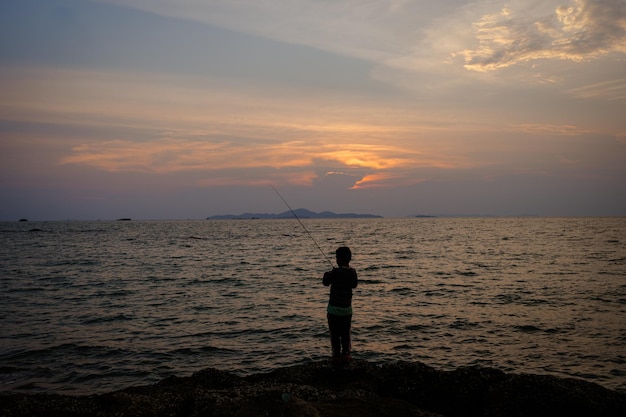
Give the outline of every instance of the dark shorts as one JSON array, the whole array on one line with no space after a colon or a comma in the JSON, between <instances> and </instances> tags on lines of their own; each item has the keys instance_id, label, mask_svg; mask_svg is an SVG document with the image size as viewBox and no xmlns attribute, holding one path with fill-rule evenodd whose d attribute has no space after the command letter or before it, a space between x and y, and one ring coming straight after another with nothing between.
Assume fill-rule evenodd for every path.
<instances>
[{"instance_id":1,"label":"dark shorts","mask_svg":"<svg viewBox=\"0 0 626 417\"><path fill-rule=\"evenodd\" d=\"M332 352L333 350L333 356L337 357L343 355L349 355L351 350L351 323L352 315L346 315L338 316L340 315L327 314L328 324L330 333Z\"/></svg>"}]
</instances>

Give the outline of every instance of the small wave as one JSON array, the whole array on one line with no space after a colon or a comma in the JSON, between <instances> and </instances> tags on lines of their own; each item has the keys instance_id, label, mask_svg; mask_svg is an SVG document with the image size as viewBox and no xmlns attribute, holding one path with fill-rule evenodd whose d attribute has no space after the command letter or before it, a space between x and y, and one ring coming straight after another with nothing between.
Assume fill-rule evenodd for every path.
<instances>
[{"instance_id":1,"label":"small wave","mask_svg":"<svg viewBox=\"0 0 626 417\"><path fill-rule=\"evenodd\" d=\"M403 266L399 265L394 265L388 264L390 265L380 265L379 268L382 269L388 269L403 268Z\"/></svg>"},{"instance_id":2,"label":"small wave","mask_svg":"<svg viewBox=\"0 0 626 417\"><path fill-rule=\"evenodd\" d=\"M67 266L96 266L101 265L99 261L92 259L66 259L64 260L52 260L46 261L40 265L43 266L48 267Z\"/></svg>"},{"instance_id":3,"label":"small wave","mask_svg":"<svg viewBox=\"0 0 626 417\"><path fill-rule=\"evenodd\" d=\"M138 292L137 290L123 289L116 290L104 290L96 292L92 297L101 297L111 299L120 298L124 298L129 296ZM77 299L83 299L83 297L77 297Z\"/></svg>"},{"instance_id":4,"label":"small wave","mask_svg":"<svg viewBox=\"0 0 626 417\"><path fill-rule=\"evenodd\" d=\"M214 310L216 309L216 307L211 305L194 305L196 306L192 306L191 309L197 312L204 312ZM153 306L159 306L165 304L163 303L154 303Z\"/></svg>"},{"instance_id":5,"label":"small wave","mask_svg":"<svg viewBox=\"0 0 626 417\"><path fill-rule=\"evenodd\" d=\"M68 357L95 358L106 358L123 356L128 354L129 352L119 348L114 348L103 346L96 346L82 345L71 343L65 343L45 348L25 350L17 350L0 356L3 361L9 361L13 363L46 362L53 361L56 357L64 358Z\"/></svg>"},{"instance_id":6,"label":"small wave","mask_svg":"<svg viewBox=\"0 0 626 417\"><path fill-rule=\"evenodd\" d=\"M436 286L441 288L446 287L444 290L452 291L454 291L447 288L447 287L456 288L474 288L475 286L474 284L460 283L449 283L445 282L447 283L440 283L436 284Z\"/></svg>"},{"instance_id":7,"label":"small wave","mask_svg":"<svg viewBox=\"0 0 626 417\"><path fill-rule=\"evenodd\" d=\"M235 351L229 349L216 347L208 345L208 346L199 347L195 348L181 348L170 351L169 354L177 356L196 356L200 354L213 353L231 353Z\"/></svg>"},{"instance_id":8,"label":"small wave","mask_svg":"<svg viewBox=\"0 0 626 417\"><path fill-rule=\"evenodd\" d=\"M457 319L457 320L449 325L449 328L463 330L474 329L472 328L480 327L480 324L478 323L471 322L465 319Z\"/></svg>"},{"instance_id":9,"label":"small wave","mask_svg":"<svg viewBox=\"0 0 626 417\"><path fill-rule=\"evenodd\" d=\"M454 272L456 275L465 276L475 276L479 275L475 272L473 271L458 271L458 270Z\"/></svg>"},{"instance_id":10,"label":"small wave","mask_svg":"<svg viewBox=\"0 0 626 417\"><path fill-rule=\"evenodd\" d=\"M0 386L4 389L31 391L41 390L38 380L49 380L54 378L55 374L52 369L42 366L35 366L26 368L18 367L3 367L0 371Z\"/></svg>"},{"instance_id":11,"label":"small wave","mask_svg":"<svg viewBox=\"0 0 626 417\"><path fill-rule=\"evenodd\" d=\"M406 344L401 344L403 345L398 345L393 347L392 350L412 350L414 347L410 345Z\"/></svg>"},{"instance_id":12,"label":"small wave","mask_svg":"<svg viewBox=\"0 0 626 417\"><path fill-rule=\"evenodd\" d=\"M381 330L386 329L386 326L375 324L376 325L365 326L361 328L364 330L370 332L375 332ZM355 331L357 330L356 328Z\"/></svg>"},{"instance_id":13,"label":"small wave","mask_svg":"<svg viewBox=\"0 0 626 417\"><path fill-rule=\"evenodd\" d=\"M521 296L517 294L500 294L494 297L495 299L497 304L511 304L519 302L521 300Z\"/></svg>"},{"instance_id":14,"label":"small wave","mask_svg":"<svg viewBox=\"0 0 626 417\"><path fill-rule=\"evenodd\" d=\"M208 283L215 284L234 284L235 286L242 285L243 283L241 279L232 277L226 277L212 278L208 276L203 276L203 278L207 280L203 281Z\"/></svg>"},{"instance_id":15,"label":"small wave","mask_svg":"<svg viewBox=\"0 0 626 417\"><path fill-rule=\"evenodd\" d=\"M543 305L548 304L552 304L552 302L547 300L541 299L529 299L527 300L523 300L521 303L521 304L529 306Z\"/></svg>"},{"instance_id":16,"label":"small wave","mask_svg":"<svg viewBox=\"0 0 626 417\"><path fill-rule=\"evenodd\" d=\"M6 289L6 293L29 293L34 292L45 291L45 288L41 287L28 287L24 288L11 288L7 290Z\"/></svg>"},{"instance_id":17,"label":"small wave","mask_svg":"<svg viewBox=\"0 0 626 417\"><path fill-rule=\"evenodd\" d=\"M423 295L427 297L437 297L446 298L450 296L450 294L452 294L456 292L456 291L443 288L445 289L427 291L423 291Z\"/></svg>"},{"instance_id":18,"label":"small wave","mask_svg":"<svg viewBox=\"0 0 626 417\"><path fill-rule=\"evenodd\" d=\"M409 325L405 326L405 329L411 331L423 331L431 329L431 327L430 326L418 324L413 324L415 325Z\"/></svg>"},{"instance_id":19,"label":"small wave","mask_svg":"<svg viewBox=\"0 0 626 417\"><path fill-rule=\"evenodd\" d=\"M402 295L409 295L414 293L415 292L413 289L406 287L398 287L390 290L391 292L396 293Z\"/></svg>"},{"instance_id":20,"label":"small wave","mask_svg":"<svg viewBox=\"0 0 626 417\"><path fill-rule=\"evenodd\" d=\"M515 330L525 333L531 333L542 332L543 330L535 326L531 325L519 325L514 327Z\"/></svg>"},{"instance_id":21,"label":"small wave","mask_svg":"<svg viewBox=\"0 0 626 417\"><path fill-rule=\"evenodd\" d=\"M82 325L89 325L105 323L113 322L118 321L126 321L133 320L133 318L128 316L124 314L119 314L115 315L86 319L81 322Z\"/></svg>"},{"instance_id":22,"label":"small wave","mask_svg":"<svg viewBox=\"0 0 626 417\"><path fill-rule=\"evenodd\" d=\"M610 299L605 296L598 296L600 295L596 296L588 297L588 300L604 303L602 304L610 304L616 302L622 304L623 304L624 299L620 299L614 300Z\"/></svg>"},{"instance_id":23,"label":"small wave","mask_svg":"<svg viewBox=\"0 0 626 417\"><path fill-rule=\"evenodd\" d=\"M385 281L374 279L359 279L359 284L381 284Z\"/></svg>"},{"instance_id":24,"label":"small wave","mask_svg":"<svg viewBox=\"0 0 626 417\"><path fill-rule=\"evenodd\" d=\"M555 328L550 328L545 330L546 333L553 334L561 333L562 331L562 330Z\"/></svg>"}]
</instances>

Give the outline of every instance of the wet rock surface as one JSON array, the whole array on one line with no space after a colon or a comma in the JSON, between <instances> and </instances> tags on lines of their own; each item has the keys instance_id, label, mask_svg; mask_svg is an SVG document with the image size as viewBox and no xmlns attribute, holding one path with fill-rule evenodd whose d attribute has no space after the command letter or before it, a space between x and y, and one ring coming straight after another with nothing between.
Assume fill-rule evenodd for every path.
<instances>
[{"instance_id":1,"label":"wet rock surface","mask_svg":"<svg viewBox=\"0 0 626 417\"><path fill-rule=\"evenodd\" d=\"M189 377L171 377L153 385L129 388L105 394L85 396L69 396L49 394L0 394L0 417L23 416L70 417L75 416L205 416L209 417L288 416L336 417L353 416L375 417L434 416L509 416L626 416L626 394L610 390L586 381L539 375L507 374L496 369L472 367L442 372L423 364L403 362L382 365L356 360L346 367L337 368L324 361L278 369L272 372L244 377L213 369L202 370Z\"/></svg>"}]
</instances>

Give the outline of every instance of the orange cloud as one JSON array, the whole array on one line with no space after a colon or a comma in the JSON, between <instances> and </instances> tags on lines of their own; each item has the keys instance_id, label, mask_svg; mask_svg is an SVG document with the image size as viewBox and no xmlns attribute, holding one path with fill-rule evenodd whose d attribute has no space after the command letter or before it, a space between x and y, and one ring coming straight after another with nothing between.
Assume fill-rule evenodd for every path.
<instances>
[{"instance_id":1,"label":"orange cloud","mask_svg":"<svg viewBox=\"0 0 626 417\"><path fill-rule=\"evenodd\" d=\"M426 179L420 176L415 176L415 173L409 169L410 170L398 171L381 171L366 175L361 179L355 182L351 189L357 189L378 188L385 187L398 187L412 185L426 181Z\"/></svg>"},{"instance_id":2,"label":"orange cloud","mask_svg":"<svg viewBox=\"0 0 626 417\"><path fill-rule=\"evenodd\" d=\"M376 169L387 169L407 165L412 162L412 156L418 154L413 151L390 146L362 144L342 144L340 150L330 150L320 152L318 156L322 158L339 162L343 165L350 167L356 167ZM326 145L325 148L332 148L332 145Z\"/></svg>"},{"instance_id":3,"label":"orange cloud","mask_svg":"<svg viewBox=\"0 0 626 417\"><path fill-rule=\"evenodd\" d=\"M295 141L280 143L264 143L248 144L225 141L213 142L209 140L186 140L178 138L163 138L156 141L138 143L131 141L114 140L77 146L73 148L73 154L62 159L61 163L86 165L107 171L133 171L163 173L194 170L213 170L235 168L249 168L268 167L279 168L312 166L316 160L333 161L341 166L356 168L385 169L409 165L412 161L410 155L415 153L408 150L389 146L362 144L331 145L322 143ZM335 150L338 146L343 149Z\"/></svg>"},{"instance_id":4,"label":"orange cloud","mask_svg":"<svg viewBox=\"0 0 626 417\"><path fill-rule=\"evenodd\" d=\"M0 81L15 100L0 96L0 108L10 110L11 120L59 126L57 137L45 140L56 145L54 155L65 154L56 161L66 165L80 165L110 172L136 172L160 174L193 172L201 185L264 184L271 181L308 185L314 184L323 170L358 173L353 182L344 182L357 188L416 182L410 171L425 168L456 169L491 163L477 149L492 149L494 144L483 138L482 132L502 129L472 119L453 117L439 110L417 112L401 104L367 102L351 96L325 97L323 101L302 100L302 94L272 94L260 87L254 89L219 85L216 80L195 80L114 73L110 74L73 71L32 70L35 74L0 69L0 75L9 74L11 82ZM39 89L57 99L39 100ZM31 89L30 76L42 85ZM329 101L336 103L331 107L325 105Z\"/></svg>"},{"instance_id":5,"label":"orange cloud","mask_svg":"<svg viewBox=\"0 0 626 417\"><path fill-rule=\"evenodd\" d=\"M356 181L352 189L360 189L380 187L384 186L389 184L390 180L398 177L385 173L380 172L364 176L360 181Z\"/></svg>"},{"instance_id":6,"label":"orange cloud","mask_svg":"<svg viewBox=\"0 0 626 417\"><path fill-rule=\"evenodd\" d=\"M156 141L144 142L137 142L117 140L113 140L77 146L73 148L73 154L62 159L60 164L75 164L91 166L102 170L114 172L125 171L164 173L198 169L205 169L209 166L218 164L219 160L215 158L210 158L206 156L221 154L224 158L234 151L221 152L224 147L224 143L197 142L189 142L177 139L161 139Z\"/></svg>"}]
</instances>

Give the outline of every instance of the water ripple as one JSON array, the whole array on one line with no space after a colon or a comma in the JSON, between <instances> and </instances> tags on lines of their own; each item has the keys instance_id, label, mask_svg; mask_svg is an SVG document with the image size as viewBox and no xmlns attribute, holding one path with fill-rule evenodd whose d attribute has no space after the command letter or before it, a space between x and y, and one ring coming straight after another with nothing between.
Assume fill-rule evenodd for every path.
<instances>
[{"instance_id":1,"label":"water ripple","mask_svg":"<svg viewBox=\"0 0 626 417\"><path fill-rule=\"evenodd\" d=\"M234 371L242 375L323 358L329 353L325 308L329 291L319 282L328 265L296 221L250 221L94 222L0 223L0 294L4 311L0 318L0 390L94 393L154 382L171 375L185 376L208 366ZM626 218L576 219L431 219L303 220L331 258L335 245L351 245L360 282L354 296L353 339L354 355L371 361L418 360L446 370L468 365L494 366L508 372L534 372L583 378L626 392L626 358L623 354L626 293Z\"/></svg>"}]
</instances>

